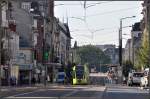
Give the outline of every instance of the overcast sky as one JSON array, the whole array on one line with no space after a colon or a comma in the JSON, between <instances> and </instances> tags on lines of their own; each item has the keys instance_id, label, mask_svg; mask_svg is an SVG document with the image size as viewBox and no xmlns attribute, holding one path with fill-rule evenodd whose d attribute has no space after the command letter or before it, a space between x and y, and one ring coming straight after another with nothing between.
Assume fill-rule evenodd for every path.
<instances>
[{"instance_id":1,"label":"overcast sky","mask_svg":"<svg viewBox=\"0 0 150 99\"><path fill-rule=\"evenodd\" d=\"M78 45L95 44L99 45L106 44L114 44L118 46L118 30L120 23L120 18L134 16L136 16L136 18L128 19L123 20L123 26L130 26L134 24L135 22L139 22L142 18L143 17L141 13L142 9L141 1L94 1L95 2L87 1L86 4L86 11L84 8L84 2L82 1L55 1L55 16L57 17L62 21L66 22L67 17L68 17L68 21L71 33L72 38L73 36L72 42L72 46L76 40L78 43ZM131 28L129 27L123 29L123 34L129 34L127 35L123 35L123 46L125 46L125 44L128 38L130 38L130 34ZM97 3L96 5L94 4ZM76 18L71 18L74 17ZM100 30L98 31L95 30ZM93 33L94 30L95 32Z\"/></svg>"}]
</instances>

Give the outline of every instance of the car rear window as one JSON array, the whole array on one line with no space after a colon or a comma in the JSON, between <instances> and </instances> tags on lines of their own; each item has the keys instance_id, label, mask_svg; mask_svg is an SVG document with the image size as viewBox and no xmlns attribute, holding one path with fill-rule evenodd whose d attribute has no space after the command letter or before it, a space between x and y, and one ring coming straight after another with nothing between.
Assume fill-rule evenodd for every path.
<instances>
[{"instance_id":1,"label":"car rear window","mask_svg":"<svg viewBox=\"0 0 150 99\"><path fill-rule=\"evenodd\" d=\"M144 73L134 73L133 76L136 77L143 77L144 75Z\"/></svg>"}]
</instances>

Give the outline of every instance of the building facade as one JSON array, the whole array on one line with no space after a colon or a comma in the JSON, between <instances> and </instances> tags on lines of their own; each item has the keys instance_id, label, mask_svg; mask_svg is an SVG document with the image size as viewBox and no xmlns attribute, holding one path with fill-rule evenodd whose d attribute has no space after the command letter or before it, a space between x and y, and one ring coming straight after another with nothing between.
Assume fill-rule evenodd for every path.
<instances>
[{"instance_id":1,"label":"building facade","mask_svg":"<svg viewBox=\"0 0 150 99\"><path fill-rule=\"evenodd\" d=\"M111 64L118 64L119 62L118 58L119 60L119 52L118 47L117 49L115 45L96 45L96 47L100 48L105 54L109 56L111 60Z\"/></svg>"},{"instance_id":2,"label":"building facade","mask_svg":"<svg viewBox=\"0 0 150 99\"><path fill-rule=\"evenodd\" d=\"M9 2L7 1L5 6L2 7L2 14L1 12L2 16L1 18L2 20L2 24L1 29L2 27L1 31L2 29L1 38L2 36L1 41L1 46L2 44L1 53L2 51L1 57L1 61L2 59L1 64L3 65L2 72L4 79L3 77L4 83L4 84L9 85L7 84L11 84L10 81L11 77L16 77L18 80L18 76L17 69L18 71L17 58L19 50L19 34L17 30L16 32L16 21L13 16L13 10L12 12L13 6L12 2ZM16 71L16 75L15 73L14 71Z\"/></svg>"},{"instance_id":3,"label":"building facade","mask_svg":"<svg viewBox=\"0 0 150 99\"><path fill-rule=\"evenodd\" d=\"M130 58L132 63L133 63L134 66L137 59L137 52L141 47L142 43L141 45L142 41L142 35L141 26L141 22L139 22L135 23L132 27L131 34L131 51L132 55L131 53L131 58Z\"/></svg>"},{"instance_id":4,"label":"building facade","mask_svg":"<svg viewBox=\"0 0 150 99\"><path fill-rule=\"evenodd\" d=\"M124 56L123 60L126 61L131 61L131 56L132 58L131 54L132 56L131 51L131 47L132 49L131 45L132 47L131 39L128 39L126 44L125 47L124 53L123 58Z\"/></svg>"},{"instance_id":5,"label":"building facade","mask_svg":"<svg viewBox=\"0 0 150 99\"><path fill-rule=\"evenodd\" d=\"M18 56L17 63L19 67L19 71L18 84L22 85L23 84L27 84L31 85L31 81L34 75L33 70L33 65L32 52L32 48L28 47L20 47L19 53Z\"/></svg>"}]
</instances>

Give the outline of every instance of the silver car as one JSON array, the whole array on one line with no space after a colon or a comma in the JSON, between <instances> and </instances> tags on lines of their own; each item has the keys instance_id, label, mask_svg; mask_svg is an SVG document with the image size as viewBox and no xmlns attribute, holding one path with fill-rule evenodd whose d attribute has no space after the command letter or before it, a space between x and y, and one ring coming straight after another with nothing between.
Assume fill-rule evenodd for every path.
<instances>
[{"instance_id":1,"label":"silver car","mask_svg":"<svg viewBox=\"0 0 150 99\"><path fill-rule=\"evenodd\" d=\"M128 79L128 85L130 86L134 85L147 86L148 84L148 80L146 76L145 76L143 72L132 72L134 73L130 74L130 77Z\"/></svg>"}]
</instances>

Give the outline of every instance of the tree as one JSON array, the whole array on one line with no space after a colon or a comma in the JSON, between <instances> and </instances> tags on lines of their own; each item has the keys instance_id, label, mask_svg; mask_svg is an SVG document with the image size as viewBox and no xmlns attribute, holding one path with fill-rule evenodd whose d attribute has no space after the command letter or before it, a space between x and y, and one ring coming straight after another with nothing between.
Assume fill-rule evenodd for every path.
<instances>
[{"instance_id":1,"label":"tree","mask_svg":"<svg viewBox=\"0 0 150 99\"><path fill-rule=\"evenodd\" d=\"M99 64L106 64L110 63L110 58L104 54L104 52L98 48L92 45L87 45L85 46L79 47L77 53L79 55L80 59L80 63L83 64L88 63L90 67L93 66L99 66Z\"/></svg>"},{"instance_id":2,"label":"tree","mask_svg":"<svg viewBox=\"0 0 150 99\"><path fill-rule=\"evenodd\" d=\"M133 69L133 65L131 61L127 60L123 62L123 75L126 77L128 77L128 73L131 72L129 71Z\"/></svg>"},{"instance_id":3,"label":"tree","mask_svg":"<svg viewBox=\"0 0 150 99\"><path fill-rule=\"evenodd\" d=\"M138 50L137 54L137 58L136 65L135 64L136 69L141 69L145 68L149 66L149 52L150 50L149 45L149 41L148 28L145 28L143 35L142 42L142 47Z\"/></svg>"}]
</instances>

